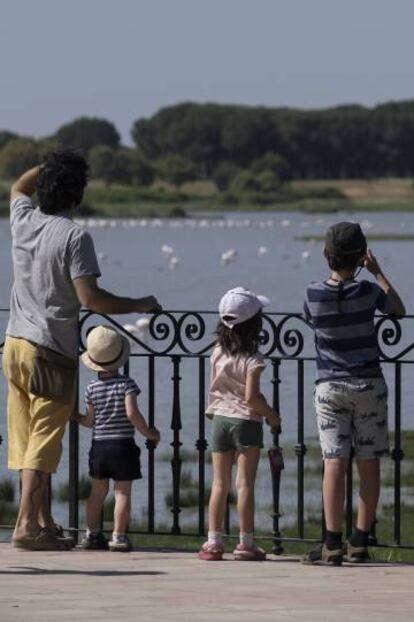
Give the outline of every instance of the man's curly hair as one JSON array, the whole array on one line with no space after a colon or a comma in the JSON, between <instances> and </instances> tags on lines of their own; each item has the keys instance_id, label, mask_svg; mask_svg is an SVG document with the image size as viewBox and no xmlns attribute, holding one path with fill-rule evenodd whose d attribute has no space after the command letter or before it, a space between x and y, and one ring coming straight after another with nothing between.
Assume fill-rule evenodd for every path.
<instances>
[{"instance_id":1,"label":"man's curly hair","mask_svg":"<svg viewBox=\"0 0 414 622\"><path fill-rule=\"evenodd\" d=\"M66 211L78 206L81 203L88 178L88 165L84 157L72 150L61 150L48 153L44 158L39 173L36 187L39 206L40 210L46 214L54 214Z\"/></svg>"}]
</instances>

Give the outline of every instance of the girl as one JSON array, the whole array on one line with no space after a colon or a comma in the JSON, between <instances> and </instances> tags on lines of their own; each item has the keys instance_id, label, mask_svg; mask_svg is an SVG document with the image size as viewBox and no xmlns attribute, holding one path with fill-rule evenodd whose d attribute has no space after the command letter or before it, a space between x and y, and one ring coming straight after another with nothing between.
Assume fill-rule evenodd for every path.
<instances>
[{"instance_id":1,"label":"girl","mask_svg":"<svg viewBox=\"0 0 414 622\"><path fill-rule=\"evenodd\" d=\"M211 357L211 380L207 416L212 417L212 444L213 481L209 505L209 522L208 541L204 543L198 555L199 559L207 561L217 561L222 559L224 548L221 534L227 498L230 489L232 465L235 460L237 464L236 488L237 492L237 508L240 525L240 541L234 552L235 559L263 561L266 556L265 552L255 544L253 537L254 519L254 486L257 467L263 442L263 418L272 428L280 425L280 415L269 406L260 392L260 376L265 366L263 358L258 352L259 335L262 327L262 308L269 303L267 299L241 287L226 292L219 305L220 320L216 329L217 343Z\"/></svg>"},{"instance_id":2,"label":"girl","mask_svg":"<svg viewBox=\"0 0 414 622\"><path fill-rule=\"evenodd\" d=\"M140 451L134 441L135 428L148 439L157 444L160 439L160 433L154 428L149 428L137 406L137 396L140 391L135 382L130 378L119 374L117 369L125 364L129 356L130 348L128 340L110 326L98 326L89 333L87 340L87 350L82 356L82 360L85 365L98 373L98 377L88 385L85 396L87 415L73 414L72 419L87 427L93 427L93 438L89 458L89 472L92 479L92 489L87 505L87 529L86 536L81 543L83 549L99 549L126 552L130 551L132 547L126 534L130 513L132 480L141 478L140 465ZM104 502L108 492L110 479L114 480L115 507L114 512L114 528L112 540L108 543L101 530L101 519Z\"/></svg>"}]
</instances>

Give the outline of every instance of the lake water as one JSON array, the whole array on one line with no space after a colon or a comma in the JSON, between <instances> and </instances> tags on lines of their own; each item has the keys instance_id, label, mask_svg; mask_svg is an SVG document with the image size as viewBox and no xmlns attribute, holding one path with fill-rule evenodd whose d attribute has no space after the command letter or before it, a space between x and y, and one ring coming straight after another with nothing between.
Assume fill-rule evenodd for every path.
<instances>
[{"instance_id":1,"label":"lake water","mask_svg":"<svg viewBox=\"0 0 414 622\"><path fill-rule=\"evenodd\" d=\"M295 213L253 214L223 214L223 218L199 217L195 219L165 220L107 221L104 226L97 220L83 222L93 235L102 271L101 286L117 294L129 296L155 294L166 309L214 311L222 294L231 287L242 285L271 298L271 312L301 312L305 287L310 280L324 278L328 273L321 251L322 244L296 240L301 235L321 235L331 223L341 220L357 220L352 214L342 213L326 216ZM167 461L171 440L172 371L169 360L157 362L156 422L164 438L157 452L157 520L167 520L168 515L163 496L171 489L171 472ZM414 300L413 286L414 243L385 241L373 243L372 247L384 270L400 293L410 314ZM183 446L194 450L198 418L198 391L196 369L192 361L184 361L181 369L182 433ZM294 362L282 365L281 408L283 419L283 443L293 443L296 435L297 389ZM357 216L369 238L370 233L414 233L414 216L406 213L369 213ZM0 308L8 308L12 274L10 251L10 234L8 221L0 219ZM411 365L403 368L402 416L404 429L414 429L414 388L410 375ZM312 362L305 365L305 429L307 439L315 437L316 431L311 399L314 368ZM138 358L131 361L131 374L142 388L141 406L145 414L147 401L147 360ZM82 429L81 434L81 473L87 473L87 455L89 444L89 432ZM413 321L407 320L403 325L403 336L397 351L414 342ZM6 390L2 377L0 383L0 404L3 415L0 420L0 433L6 440L5 409ZM160 251L163 245L171 246L179 261L175 269L170 269L169 258ZM59 472L55 479L58 483L67 480L67 444ZM265 466L261 466L258 488L265 496L269 481ZM0 478L7 474L5 443L0 450ZM224 265L220 256L232 248L236 253L235 259ZM385 364L384 368L392 393L393 383L393 367ZM266 371L263 384L264 394L270 395L270 372ZM81 372L81 393L91 375L85 370ZM0 316L0 329L4 331L8 315L4 311ZM135 322L136 317L117 317L122 324ZM307 335L308 353L312 355L312 339ZM137 484L137 490L145 491L145 485ZM208 331L212 332L214 323L208 323ZM64 511L59 505L56 510L58 515ZM392 416L393 400L391 395L390 412ZM263 505L269 507L269 498ZM265 443L270 444L270 434Z\"/></svg>"}]
</instances>

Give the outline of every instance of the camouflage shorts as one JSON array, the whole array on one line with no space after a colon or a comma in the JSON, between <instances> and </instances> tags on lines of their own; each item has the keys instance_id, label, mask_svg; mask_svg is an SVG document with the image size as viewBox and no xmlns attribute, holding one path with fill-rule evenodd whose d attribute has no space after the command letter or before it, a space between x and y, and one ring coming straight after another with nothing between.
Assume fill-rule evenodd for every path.
<instances>
[{"instance_id":1,"label":"camouflage shorts","mask_svg":"<svg viewBox=\"0 0 414 622\"><path fill-rule=\"evenodd\" d=\"M319 383L315 386L314 399L320 442L324 459L349 457L352 445L355 450L355 457L363 459L373 459L388 454L387 387L384 378L355 379L328 381Z\"/></svg>"}]
</instances>

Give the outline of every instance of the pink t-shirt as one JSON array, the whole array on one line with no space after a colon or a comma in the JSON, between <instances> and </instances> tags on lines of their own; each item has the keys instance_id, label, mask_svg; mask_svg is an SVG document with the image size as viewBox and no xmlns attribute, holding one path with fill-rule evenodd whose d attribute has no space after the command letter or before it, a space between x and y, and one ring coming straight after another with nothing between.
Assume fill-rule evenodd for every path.
<instances>
[{"instance_id":1,"label":"pink t-shirt","mask_svg":"<svg viewBox=\"0 0 414 622\"><path fill-rule=\"evenodd\" d=\"M230 356L224 353L220 346L217 345L213 351L210 361L211 365L211 378L208 407L206 413L212 416L217 415L256 421L262 422L263 418L246 405L245 396L247 373L258 367L265 368L264 358L261 354Z\"/></svg>"}]
</instances>

